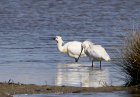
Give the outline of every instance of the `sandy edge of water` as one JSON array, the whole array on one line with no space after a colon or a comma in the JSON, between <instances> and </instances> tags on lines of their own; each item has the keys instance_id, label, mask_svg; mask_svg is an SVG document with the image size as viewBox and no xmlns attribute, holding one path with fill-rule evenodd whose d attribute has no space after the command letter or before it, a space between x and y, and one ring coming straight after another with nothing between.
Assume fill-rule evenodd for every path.
<instances>
[{"instance_id":1,"label":"sandy edge of water","mask_svg":"<svg viewBox=\"0 0 140 97\"><path fill-rule=\"evenodd\" d=\"M10 95L19 94L33 94L48 93L74 93L89 92L106 92L121 91L125 90L129 91L138 92L136 93L140 92L140 84L139 86L131 87L127 87L113 86L97 87L99 88L89 87L82 87L66 86L52 86L44 85L40 86L32 84L15 84L9 83L11 84L7 83L0 83L0 97L13 97Z\"/></svg>"}]
</instances>

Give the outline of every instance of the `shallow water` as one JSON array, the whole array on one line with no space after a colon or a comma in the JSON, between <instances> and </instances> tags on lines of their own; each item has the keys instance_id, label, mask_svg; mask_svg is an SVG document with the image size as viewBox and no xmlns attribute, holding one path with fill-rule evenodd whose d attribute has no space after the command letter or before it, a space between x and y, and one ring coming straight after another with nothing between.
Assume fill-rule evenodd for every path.
<instances>
[{"instance_id":1,"label":"shallow water","mask_svg":"<svg viewBox=\"0 0 140 97\"><path fill-rule=\"evenodd\" d=\"M139 97L140 95L140 94L132 94L126 91L119 91L115 92L103 93L102 92L96 93L63 93L65 94L61 93L57 93L43 94L27 94L15 95L12 97L86 97L84 96L89 97Z\"/></svg>"},{"instance_id":2,"label":"shallow water","mask_svg":"<svg viewBox=\"0 0 140 97\"><path fill-rule=\"evenodd\" d=\"M108 67L108 68L103 67L100 71L100 69L98 65L93 68L92 68L90 63L63 63L59 65L57 65L57 72L56 74L55 85L59 85L59 86L63 85L72 86L91 87L100 87L108 85L113 85L111 84L119 85L124 82L120 80L116 82L113 80L118 80L113 76L117 71L114 70L111 75L110 73L109 73L112 68Z\"/></svg>"},{"instance_id":3,"label":"shallow water","mask_svg":"<svg viewBox=\"0 0 140 97\"><path fill-rule=\"evenodd\" d=\"M121 85L125 82L116 77L124 77L121 76L118 68L114 69L116 67L111 60L111 62L107 62L103 61L101 71L99 68L99 62L94 62L94 67L92 70L88 57L79 59L79 63L74 63L74 59L69 57L65 54L59 53L56 46L56 42L51 39L58 35L62 37L65 43L73 40L82 42L88 39L96 44L102 45L106 50L109 54L112 60L116 57L109 51L112 49L111 45L118 45L121 36L118 31L122 32L122 35L124 35L125 27L131 30L133 27L133 22L135 23L134 25L139 24L138 19L140 12L140 0L133 0L111 0L113 1L93 0L88 1L82 0L33 0L17 0L19 1L11 0L7 0L5 1L1 1L0 6L0 68L0 82L8 82L9 79L16 83L18 82L26 84L49 85L62 85L88 87L97 87L105 85Z\"/></svg>"}]
</instances>

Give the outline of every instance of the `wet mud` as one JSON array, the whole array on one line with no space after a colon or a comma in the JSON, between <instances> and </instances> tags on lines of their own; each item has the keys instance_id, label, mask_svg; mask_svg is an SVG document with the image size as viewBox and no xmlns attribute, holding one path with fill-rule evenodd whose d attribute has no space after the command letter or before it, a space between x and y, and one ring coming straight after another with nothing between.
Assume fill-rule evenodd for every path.
<instances>
[{"instance_id":1,"label":"wet mud","mask_svg":"<svg viewBox=\"0 0 140 97\"><path fill-rule=\"evenodd\" d=\"M131 87L127 87L113 86L97 87L99 88L89 87L82 87L66 86L52 86L44 85L40 86L32 84L23 84L17 83L19 84L7 83L0 83L0 97L12 97L12 95L17 94L33 94L48 93L75 93L90 92L106 92L121 91L125 90L130 91L134 92L132 93L140 92L140 84L139 86Z\"/></svg>"}]
</instances>

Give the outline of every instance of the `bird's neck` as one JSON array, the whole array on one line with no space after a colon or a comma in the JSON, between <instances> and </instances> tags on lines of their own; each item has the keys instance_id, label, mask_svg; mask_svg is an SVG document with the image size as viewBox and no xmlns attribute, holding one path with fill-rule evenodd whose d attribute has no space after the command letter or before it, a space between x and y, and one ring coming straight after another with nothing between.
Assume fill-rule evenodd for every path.
<instances>
[{"instance_id":1,"label":"bird's neck","mask_svg":"<svg viewBox=\"0 0 140 97\"><path fill-rule=\"evenodd\" d=\"M66 53L67 51L65 47L63 45L62 47L62 42L58 42L57 45L58 51L62 53Z\"/></svg>"}]
</instances>

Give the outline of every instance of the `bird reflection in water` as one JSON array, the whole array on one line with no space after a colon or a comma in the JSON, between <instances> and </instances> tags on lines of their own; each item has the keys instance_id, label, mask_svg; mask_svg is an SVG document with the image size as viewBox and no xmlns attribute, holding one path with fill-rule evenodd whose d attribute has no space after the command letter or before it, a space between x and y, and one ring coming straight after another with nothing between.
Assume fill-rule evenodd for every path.
<instances>
[{"instance_id":1,"label":"bird reflection in water","mask_svg":"<svg viewBox=\"0 0 140 97\"><path fill-rule=\"evenodd\" d=\"M56 85L60 86L64 85L68 86L72 86L89 87L101 87L105 85L105 83L109 84L109 73L108 68L102 69L100 71L100 68L93 68L92 69L91 64L82 63L78 63L74 62L75 63L62 63L58 65L57 66L57 71L55 83Z\"/></svg>"}]
</instances>

